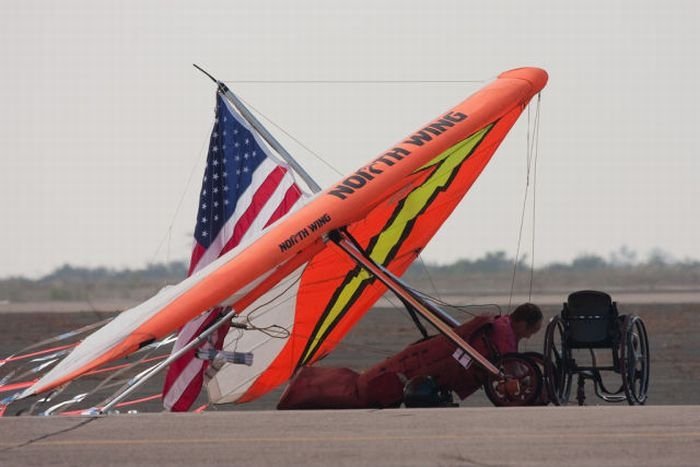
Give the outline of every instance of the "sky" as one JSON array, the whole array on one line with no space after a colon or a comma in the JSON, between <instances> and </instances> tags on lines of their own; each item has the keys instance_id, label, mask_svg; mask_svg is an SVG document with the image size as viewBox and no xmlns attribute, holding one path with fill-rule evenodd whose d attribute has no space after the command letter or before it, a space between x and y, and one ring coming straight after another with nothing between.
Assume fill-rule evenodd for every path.
<instances>
[{"instance_id":1,"label":"sky","mask_svg":"<svg viewBox=\"0 0 700 467\"><path fill-rule=\"evenodd\" d=\"M198 195L213 117L214 85L191 66L200 63L250 104L321 186L327 187L471 94L505 70L523 66L542 66L551 78L541 96L538 131L534 131L535 107L522 117L472 189L423 254L424 260L442 264L499 250L515 256L527 177L528 142L537 137L537 171L532 166L520 251L541 264L572 259L586 253L607 256L625 246L644 257L657 248L676 260L700 258L700 223L697 206L700 196L700 164L697 157L700 57L699 7L695 1L412 1L112 1L63 1L1 0L0 5L0 211L0 276L39 277L62 265L140 268L152 262L186 259L189 255Z\"/></svg>"}]
</instances>

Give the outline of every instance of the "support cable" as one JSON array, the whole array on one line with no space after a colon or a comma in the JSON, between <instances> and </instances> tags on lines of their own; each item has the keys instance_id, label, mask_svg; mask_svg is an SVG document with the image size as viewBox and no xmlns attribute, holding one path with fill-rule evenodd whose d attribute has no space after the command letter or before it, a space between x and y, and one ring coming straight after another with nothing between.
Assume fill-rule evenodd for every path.
<instances>
[{"instance_id":1,"label":"support cable","mask_svg":"<svg viewBox=\"0 0 700 467\"><path fill-rule=\"evenodd\" d=\"M526 147L526 180L522 204L519 227L516 246L516 251L513 264L513 268L508 306L508 311L512 311L512 300L515 288L515 283L519 261L521 248L524 224L527 208L528 197L530 190L531 173L536 165L536 161L533 163L536 145L534 144L537 140L536 136L538 135L540 110L540 98L538 94L538 99L536 111L533 124L531 124L531 108L528 104L528 117ZM534 250L532 251L531 270L529 297L530 301L532 294L532 288L534 272ZM533 245L534 243L534 218L533 220ZM535 209L533 196L533 215ZM533 178L533 185L536 179ZM535 191L533 186L533 193Z\"/></svg>"}]
</instances>

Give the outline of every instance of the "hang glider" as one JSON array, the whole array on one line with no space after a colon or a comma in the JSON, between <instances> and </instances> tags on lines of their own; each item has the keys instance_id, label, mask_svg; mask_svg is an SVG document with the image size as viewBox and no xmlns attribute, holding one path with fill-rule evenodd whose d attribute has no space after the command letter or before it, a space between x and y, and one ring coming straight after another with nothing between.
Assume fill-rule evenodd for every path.
<instances>
[{"instance_id":1,"label":"hang glider","mask_svg":"<svg viewBox=\"0 0 700 467\"><path fill-rule=\"evenodd\" d=\"M219 306L231 310L207 331L233 319L236 324L226 338L223 352L250 352L255 356L252 366L225 363L211 366L208 389L212 403L242 403L256 399L285 382L301 366L313 364L333 350L353 326L388 289L397 294L470 355L474 350L451 331L454 323L427 304L397 279L412 263L473 184L532 97L541 91L547 81L547 72L536 68L521 68L502 73L498 78L457 106L443 114L324 191L316 194L306 204L242 243L179 283L120 315L87 338L53 368L20 395L24 398L54 389L106 363L132 353L172 333L200 314ZM480 363L493 373L499 370L483 359ZM270 325L284 332L269 332Z\"/></svg>"}]
</instances>

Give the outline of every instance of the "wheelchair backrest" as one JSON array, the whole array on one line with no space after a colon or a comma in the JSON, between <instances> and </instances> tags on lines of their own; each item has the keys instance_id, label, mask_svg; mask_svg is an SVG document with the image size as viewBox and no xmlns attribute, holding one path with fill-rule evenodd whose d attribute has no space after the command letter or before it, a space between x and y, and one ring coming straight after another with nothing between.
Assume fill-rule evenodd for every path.
<instances>
[{"instance_id":1,"label":"wheelchair backrest","mask_svg":"<svg viewBox=\"0 0 700 467\"><path fill-rule=\"evenodd\" d=\"M589 290L584 290L570 294L561 313L565 325L567 345L571 348L591 348L616 347L619 339L618 312L615 303L607 293Z\"/></svg>"}]
</instances>

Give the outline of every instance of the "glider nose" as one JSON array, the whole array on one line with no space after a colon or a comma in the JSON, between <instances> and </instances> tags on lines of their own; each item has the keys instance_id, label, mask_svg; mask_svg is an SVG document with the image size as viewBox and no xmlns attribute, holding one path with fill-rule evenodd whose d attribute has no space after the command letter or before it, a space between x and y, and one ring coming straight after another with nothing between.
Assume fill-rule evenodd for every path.
<instances>
[{"instance_id":1,"label":"glider nose","mask_svg":"<svg viewBox=\"0 0 700 467\"><path fill-rule=\"evenodd\" d=\"M533 67L524 67L522 68L518 68L501 73L498 77L500 79L518 79L528 81L532 86L532 95L536 94L541 91L547 83L548 79L548 75L546 71L542 69Z\"/></svg>"}]
</instances>

